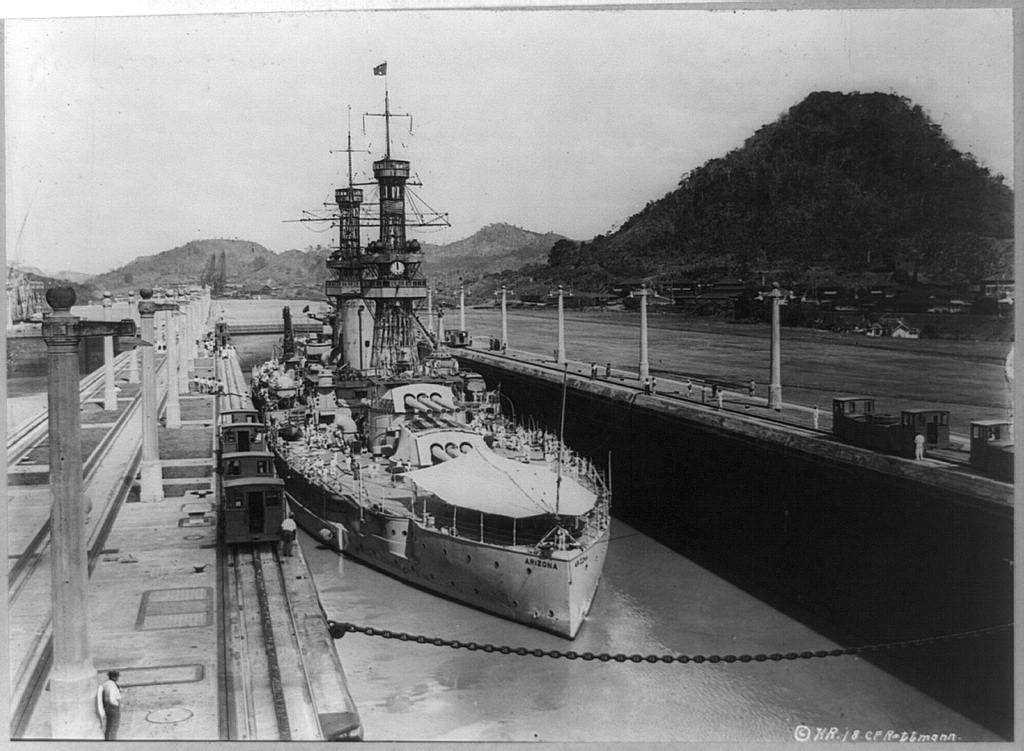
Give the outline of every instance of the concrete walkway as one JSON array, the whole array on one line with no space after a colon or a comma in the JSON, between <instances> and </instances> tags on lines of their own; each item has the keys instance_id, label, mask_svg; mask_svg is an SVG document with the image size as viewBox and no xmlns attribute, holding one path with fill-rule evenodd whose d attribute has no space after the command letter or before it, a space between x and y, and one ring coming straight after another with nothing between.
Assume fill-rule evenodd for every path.
<instances>
[{"instance_id":1,"label":"concrete walkway","mask_svg":"<svg viewBox=\"0 0 1024 751\"><path fill-rule=\"evenodd\" d=\"M218 667L218 612L215 529L211 507L212 495L202 500L194 494L183 495L181 482L165 484L165 498L161 502L141 504L134 488L115 520L89 581L89 635L98 684L106 670L119 669L124 700L119 740L205 740L221 738ZM160 429L161 460L166 470L175 467L176 480L190 479L196 487L210 488L212 396L182 397L183 412L209 416L206 424L199 420L179 430ZM44 690L27 727L25 738L50 737L48 695Z\"/></svg>"}]
</instances>

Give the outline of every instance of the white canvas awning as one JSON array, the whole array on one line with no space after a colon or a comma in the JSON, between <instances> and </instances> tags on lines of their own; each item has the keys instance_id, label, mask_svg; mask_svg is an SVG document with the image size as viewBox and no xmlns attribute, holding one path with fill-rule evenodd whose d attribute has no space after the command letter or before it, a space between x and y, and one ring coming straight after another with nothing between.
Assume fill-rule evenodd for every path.
<instances>
[{"instance_id":1,"label":"white canvas awning","mask_svg":"<svg viewBox=\"0 0 1024 751\"><path fill-rule=\"evenodd\" d=\"M468 453L433 466L417 470L406 474L418 487L437 496L448 504L485 513L517 518L556 513L556 474L547 465L539 463L526 464L499 456L488 450L474 449ZM596 495L563 473L557 511L561 515L581 515L592 509L597 500Z\"/></svg>"}]
</instances>

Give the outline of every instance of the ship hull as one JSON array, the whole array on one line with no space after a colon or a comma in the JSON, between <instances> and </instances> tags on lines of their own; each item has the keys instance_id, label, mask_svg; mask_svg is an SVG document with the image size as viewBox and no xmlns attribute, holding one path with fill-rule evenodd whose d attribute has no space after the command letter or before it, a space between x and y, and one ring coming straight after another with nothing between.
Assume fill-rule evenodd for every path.
<instances>
[{"instance_id":1,"label":"ship hull","mask_svg":"<svg viewBox=\"0 0 1024 751\"><path fill-rule=\"evenodd\" d=\"M365 509L361 512L355 501L327 490L279 461L279 472L285 481L290 509L304 530L331 548L407 583L481 610L571 639L575 637L593 603L607 551L608 528L586 548L552 552L547 558L525 549L504 547L452 535L444 531L423 526L416 519Z\"/></svg>"}]
</instances>

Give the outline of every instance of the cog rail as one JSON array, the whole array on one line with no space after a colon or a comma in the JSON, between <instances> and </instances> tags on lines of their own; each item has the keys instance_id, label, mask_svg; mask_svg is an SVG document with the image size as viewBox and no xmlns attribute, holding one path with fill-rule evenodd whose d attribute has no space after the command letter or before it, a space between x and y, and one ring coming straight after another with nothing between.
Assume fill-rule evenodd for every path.
<instances>
[{"instance_id":1,"label":"cog rail","mask_svg":"<svg viewBox=\"0 0 1024 751\"><path fill-rule=\"evenodd\" d=\"M805 659L850 656L873 652L898 649L969 638L1011 629L1014 623L1003 624L956 633L827 650L776 653L709 655L696 655L600 653L535 649L445 639L328 620L330 635L335 639L340 639L347 633L361 633L369 636L472 651L560 659L626 663L727 663L774 662Z\"/></svg>"}]
</instances>

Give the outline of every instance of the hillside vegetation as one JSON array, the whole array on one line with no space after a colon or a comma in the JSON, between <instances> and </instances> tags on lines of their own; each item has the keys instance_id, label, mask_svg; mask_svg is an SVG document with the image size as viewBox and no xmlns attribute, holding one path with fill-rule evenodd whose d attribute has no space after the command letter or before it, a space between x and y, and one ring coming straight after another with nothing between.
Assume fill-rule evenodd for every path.
<instances>
[{"instance_id":1,"label":"hillside vegetation","mask_svg":"<svg viewBox=\"0 0 1024 751\"><path fill-rule=\"evenodd\" d=\"M833 273L892 272L912 280L919 276L954 285L1012 269L1013 192L969 154L959 153L920 107L894 94L814 92L771 124L759 128L740 148L698 167L682 178L677 189L648 204L613 233L582 243L562 242L553 247L547 266L530 272L593 287L614 279L641 275L704 278L726 275L746 276L767 268L776 277L796 282L810 266Z\"/></svg>"}]
</instances>

